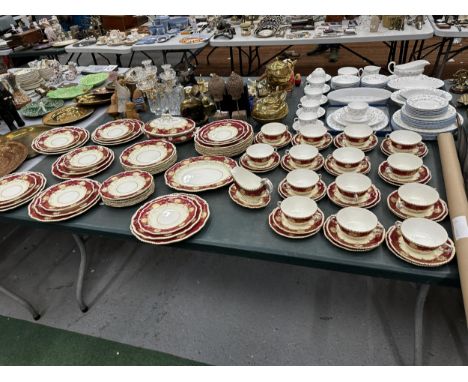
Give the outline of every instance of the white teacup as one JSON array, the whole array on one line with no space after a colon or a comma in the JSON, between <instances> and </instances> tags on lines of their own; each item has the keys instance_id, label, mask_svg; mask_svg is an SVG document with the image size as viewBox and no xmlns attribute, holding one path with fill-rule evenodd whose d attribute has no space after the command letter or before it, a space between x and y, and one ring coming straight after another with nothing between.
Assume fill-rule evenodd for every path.
<instances>
[{"instance_id":1,"label":"white teacup","mask_svg":"<svg viewBox=\"0 0 468 382\"><path fill-rule=\"evenodd\" d=\"M325 82L325 78L313 77L309 77L307 78L308 86L309 86L313 88L323 89L324 86L326 81Z\"/></svg>"},{"instance_id":2,"label":"white teacup","mask_svg":"<svg viewBox=\"0 0 468 382\"><path fill-rule=\"evenodd\" d=\"M312 125L302 126L298 129L301 135L306 142L312 143L312 144L321 142L327 133L327 129L323 124L321 125Z\"/></svg>"},{"instance_id":3,"label":"white teacup","mask_svg":"<svg viewBox=\"0 0 468 382\"><path fill-rule=\"evenodd\" d=\"M365 124L354 124L349 126L345 127L344 132L344 136L347 142L353 145L359 146L365 143L370 138L373 133L373 129L369 126Z\"/></svg>"},{"instance_id":4,"label":"white teacup","mask_svg":"<svg viewBox=\"0 0 468 382\"><path fill-rule=\"evenodd\" d=\"M423 164L423 160L419 157L415 155L407 153L396 153L391 155L387 158L387 162L389 166L388 169L390 171L394 174L402 178L412 177L417 173Z\"/></svg>"},{"instance_id":5,"label":"white teacup","mask_svg":"<svg viewBox=\"0 0 468 382\"><path fill-rule=\"evenodd\" d=\"M291 196L278 203L279 208L280 207L281 211L288 221L294 224L304 224L309 222L318 209L317 203L313 199L303 196Z\"/></svg>"},{"instance_id":6,"label":"white teacup","mask_svg":"<svg viewBox=\"0 0 468 382\"><path fill-rule=\"evenodd\" d=\"M286 132L287 130L287 126L281 123L277 122L271 122L273 123L268 123L264 125L261 127L261 131L262 135L267 139L265 140L275 141L281 139Z\"/></svg>"},{"instance_id":7,"label":"white teacup","mask_svg":"<svg viewBox=\"0 0 468 382\"><path fill-rule=\"evenodd\" d=\"M398 189L399 203L398 207L402 208L419 213L427 211L437 203L439 199L439 194L436 189L424 184L416 183L408 183L403 185Z\"/></svg>"},{"instance_id":8,"label":"white teacup","mask_svg":"<svg viewBox=\"0 0 468 382\"><path fill-rule=\"evenodd\" d=\"M367 191L371 188L372 182L370 178L366 175L354 172L339 175L335 180L335 183L340 193L346 197L356 200L365 195Z\"/></svg>"},{"instance_id":9,"label":"white teacup","mask_svg":"<svg viewBox=\"0 0 468 382\"><path fill-rule=\"evenodd\" d=\"M247 156L250 161L260 164L264 164L268 162L274 154L275 150L272 145L261 143L257 143L259 144L254 144L248 147L246 151Z\"/></svg>"},{"instance_id":10,"label":"white teacup","mask_svg":"<svg viewBox=\"0 0 468 382\"><path fill-rule=\"evenodd\" d=\"M387 136L390 140L393 147L401 151L411 151L415 149L422 140L422 136L415 132L407 130L396 130L391 133Z\"/></svg>"},{"instance_id":11,"label":"white teacup","mask_svg":"<svg viewBox=\"0 0 468 382\"><path fill-rule=\"evenodd\" d=\"M308 78L312 78L313 77L322 79L326 80L326 73L324 69L320 67L315 69L314 70L308 77Z\"/></svg>"},{"instance_id":12,"label":"white teacup","mask_svg":"<svg viewBox=\"0 0 468 382\"><path fill-rule=\"evenodd\" d=\"M375 214L366 209L357 207L347 207L340 210L336 215L337 222L342 231L348 236L356 239L364 237L370 234L378 225L378 220Z\"/></svg>"},{"instance_id":13,"label":"white teacup","mask_svg":"<svg viewBox=\"0 0 468 382\"><path fill-rule=\"evenodd\" d=\"M316 114L320 106L320 102L317 100L313 99L309 99L307 98L302 101L302 97L301 99L301 103L298 104L298 109L301 109L306 112L311 112Z\"/></svg>"},{"instance_id":14,"label":"white teacup","mask_svg":"<svg viewBox=\"0 0 468 382\"><path fill-rule=\"evenodd\" d=\"M368 103L364 102L350 102L346 108L347 117L348 116L352 119L358 120L363 118L365 115L369 107Z\"/></svg>"},{"instance_id":15,"label":"white teacup","mask_svg":"<svg viewBox=\"0 0 468 382\"><path fill-rule=\"evenodd\" d=\"M333 151L332 156L335 162L338 167L345 171L353 171L357 169L361 163L365 158L365 153L361 150L357 148L351 147L343 147L337 149Z\"/></svg>"},{"instance_id":16,"label":"white teacup","mask_svg":"<svg viewBox=\"0 0 468 382\"><path fill-rule=\"evenodd\" d=\"M304 93L306 96L318 99L320 99L323 94L323 87L313 87L309 85L306 85L304 88Z\"/></svg>"},{"instance_id":17,"label":"white teacup","mask_svg":"<svg viewBox=\"0 0 468 382\"><path fill-rule=\"evenodd\" d=\"M288 173L286 180L289 185L291 189L299 193L309 193L313 191L320 179L320 175L314 171L309 169L296 169Z\"/></svg>"},{"instance_id":18,"label":"white teacup","mask_svg":"<svg viewBox=\"0 0 468 382\"><path fill-rule=\"evenodd\" d=\"M312 163L318 155L319 153L318 149L315 146L306 144L301 144L293 146L291 149L285 151L285 153L290 155L292 161L298 165L308 165Z\"/></svg>"},{"instance_id":19,"label":"white teacup","mask_svg":"<svg viewBox=\"0 0 468 382\"><path fill-rule=\"evenodd\" d=\"M296 113L297 117L294 119L294 123L298 121L300 126L305 126L312 123L313 122L318 119L317 111L312 111L304 110L303 108L299 108Z\"/></svg>"},{"instance_id":20,"label":"white teacup","mask_svg":"<svg viewBox=\"0 0 468 382\"><path fill-rule=\"evenodd\" d=\"M448 235L446 231L440 224L425 218L409 218L401 223L400 228L404 241L414 250L421 252L428 252L428 254L432 255L432 251L445 244L448 238Z\"/></svg>"},{"instance_id":21,"label":"white teacup","mask_svg":"<svg viewBox=\"0 0 468 382\"><path fill-rule=\"evenodd\" d=\"M368 75L375 74L379 74L381 67L372 65L368 65L363 68L359 68L359 75L362 77Z\"/></svg>"},{"instance_id":22,"label":"white teacup","mask_svg":"<svg viewBox=\"0 0 468 382\"><path fill-rule=\"evenodd\" d=\"M338 70L338 75L352 75L357 76L359 75L359 71L357 68L353 67L343 67L339 69Z\"/></svg>"}]
</instances>

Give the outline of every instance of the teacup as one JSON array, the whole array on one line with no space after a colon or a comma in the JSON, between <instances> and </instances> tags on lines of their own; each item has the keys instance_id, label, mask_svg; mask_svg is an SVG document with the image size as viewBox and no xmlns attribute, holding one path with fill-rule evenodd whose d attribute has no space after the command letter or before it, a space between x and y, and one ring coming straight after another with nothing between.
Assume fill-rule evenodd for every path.
<instances>
[{"instance_id":1,"label":"teacup","mask_svg":"<svg viewBox=\"0 0 468 382\"><path fill-rule=\"evenodd\" d=\"M389 166L388 169L390 171L394 174L402 178L406 178L414 176L419 170L423 164L423 162L421 158L415 155L407 153L396 153L391 155L387 158L387 162Z\"/></svg>"},{"instance_id":2,"label":"teacup","mask_svg":"<svg viewBox=\"0 0 468 382\"><path fill-rule=\"evenodd\" d=\"M320 143L323 140L327 133L327 129L323 124L321 125L310 125L304 126L299 128L299 131L304 141L314 144Z\"/></svg>"},{"instance_id":3,"label":"teacup","mask_svg":"<svg viewBox=\"0 0 468 382\"><path fill-rule=\"evenodd\" d=\"M266 191L271 194L273 191L273 185L269 179L265 178L261 178L253 173L240 166L238 166L230 170L235 183L238 187L241 194L252 197L257 197L261 196L264 191Z\"/></svg>"},{"instance_id":4,"label":"teacup","mask_svg":"<svg viewBox=\"0 0 468 382\"><path fill-rule=\"evenodd\" d=\"M315 69L314 70L307 78L318 78L326 80L326 73L324 69L320 67Z\"/></svg>"},{"instance_id":5,"label":"teacup","mask_svg":"<svg viewBox=\"0 0 468 382\"><path fill-rule=\"evenodd\" d=\"M357 76L359 75L359 71L357 68L353 67L343 67L338 69L338 75L352 75Z\"/></svg>"},{"instance_id":6,"label":"teacup","mask_svg":"<svg viewBox=\"0 0 468 382\"><path fill-rule=\"evenodd\" d=\"M298 122L300 126L304 126L308 125L312 123L318 119L317 112L313 112L304 110L300 109L298 109L296 113L298 117L294 118L294 122Z\"/></svg>"},{"instance_id":7,"label":"teacup","mask_svg":"<svg viewBox=\"0 0 468 382\"><path fill-rule=\"evenodd\" d=\"M352 145L361 145L368 141L373 133L373 129L369 126L364 124L356 124L345 127L344 132L344 136L347 142L348 142Z\"/></svg>"},{"instance_id":8,"label":"teacup","mask_svg":"<svg viewBox=\"0 0 468 382\"><path fill-rule=\"evenodd\" d=\"M306 85L304 88L304 92L306 96L313 99L320 100L323 94L323 88L317 87L311 87L310 85Z\"/></svg>"},{"instance_id":9,"label":"teacup","mask_svg":"<svg viewBox=\"0 0 468 382\"><path fill-rule=\"evenodd\" d=\"M345 110L348 117L353 120L358 120L362 119L365 115L369 107L368 103L364 102L358 102L360 101L356 102L350 102L347 106Z\"/></svg>"},{"instance_id":10,"label":"teacup","mask_svg":"<svg viewBox=\"0 0 468 382\"><path fill-rule=\"evenodd\" d=\"M448 235L445 229L439 224L431 220L423 218L408 218L399 225L400 230L404 241L412 249L421 252L430 252L440 247L445 244L448 238Z\"/></svg>"},{"instance_id":11,"label":"teacup","mask_svg":"<svg viewBox=\"0 0 468 382\"><path fill-rule=\"evenodd\" d=\"M399 187L397 192L399 197L399 208L406 208L407 210L419 213L427 211L436 204L439 199L439 194L437 190L427 185L422 184L418 183L408 183Z\"/></svg>"},{"instance_id":12,"label":"teacup","mask_svg":"<svg viewBox=\"0 0 468 382\"><path fill-rule=\"evenodd\" d=\"M362 77L367 76L365 75L379 74L381 67L372 65L368 65L363 68L359 68L359 75Z\"/></svg>"},{"instance_id":13,"label":"teacup","mask_svg":"<svg viewBox=\"0 0 468 382\"><path fill-rule=\"evenodd\" d=\"M311 88L316 90L310 95L306 95L300 98L300 103L303 103L305 99L306 100L312 100L320 102L323 95L320 89L316 88Z\"/></svg>"},{"instance_id":14,"label":"teacup","mask_svg":"<svg viewBox=\"0 0 468 382\"><path fill-rule=\"evenodd\" d=\"M309 193L313 191L320 179L320 175L314 171L309 169L296 169L288 173L286 180L291 189L299 193Z\"/></svg>"},{"instance_id":15,"label":"teacup","mask_svg":"<svg viewBox=\"0 0 468 382\"><path fill-rule=\"evenodd\" d=\"M336 215L336 220L342 232L352 238L362 238L367 236L378 226L378 220L375 214L366 209L357 207L347 207L340 210Z\"/></svg>"},{"instance_id":16,"label":"teacup","mask_svg":"<svg viewBox=\"0 0 468 382\"><path fill-rule=\"evenodd\" d=\"M271 145L262 143L257 143L259 144L254 144L248 147L246 151L247 156L249 160L258 164L266 164L271 159L275 152L275 149Z\"/></svg>"},{"instance_id":17,"label":"teacup","mask_svg":"<svg viewBox=\"0 0 468 382\"><path fill-rule=\"evenodd\" d=\"M312 87L313 88L323 89L324 86L326 81L325 82L325 78L315 77L308 77L307 80L308 86Z\"/></svg>"},{"instance_id":18,"label":"teacup","mask_svg":"<svg viewBox=\"0 0 468 382\"><path fill-rule=\"evenodd\" d=\"M335 180L335 183L340 193L346 197L351 198L349 199L357 200L368 192L372 185L372 181L368 176L354 172L339 175Z\"/></svg>"},{"instance_id":19,"label":"teacup","mask_svg":"<svg viewBox=\"0 0 468 382\"><path fill-rule=\"evenodd\" d=\"M320 106L320 102L319 101L314 99L309 99L307 98L302 101L302 99L301 98L301 103L298 104L298 109L301 109L306 112L317 113Z\"/></svg>"},{"instance_id":20,"label":"teacup","mask_svg":"<svg viewBox=\"0 0 468 382\"><path fill-rule=\"evenodd\" d=\"M277 141L281 139L283 137L287 130L287 126L281 123L277 122L271 122L273 123L268 123L262 126L261 128L261 132L263 136L266 140L271 141Z\"/></svg>"},{"instance_id":21,"label":"teacup","mask_svg":"<svg viewBox=\"0 0 468 382\"><path fill-rule=\"evenodd\" d=\"M422 140L422 136L415 132L407 130L396 130L391 133L387 136L390 140L393 147L398 150L405 151L411 151L415 149Z\"/></svg>"},{"instance_id":22,"label":"teacup","mask_svg":"<svg viewBox=\"0 0 468 382\"><path fill-rule=\"evenodd\" d=\"M353 171L357 169L361 163L365 159L365 155L363 151L357 148L351 147L343 147L337 149L333 151L332 156L335 162L338 167L345 171Z\"/></svg>"},{"instance_id":23,"label":"teacup","mask_svg":"<svg viewBox=\"0 0 468 382\"><path fill-rule=\"evenodd\" d=\"M291 157L292 162L298 165L302 165L304 166L312 164L315 159L319 153L318 149L314 146L306 144L300 144L294 146L290 149L285 152L287 154Z\"/></svg>"},{"instance_id":24,"label":"teacup","mask_svg":"<svg viewBox=\"0 0 468 382\"><path fill-rule=\"evenodd\" d=\"M308 223L312 218L318 209L317 203L313 199L303 196L291 196L278 203L282 213L286 219L290 223L299 225Z\"/></svg>"}]
</instances>

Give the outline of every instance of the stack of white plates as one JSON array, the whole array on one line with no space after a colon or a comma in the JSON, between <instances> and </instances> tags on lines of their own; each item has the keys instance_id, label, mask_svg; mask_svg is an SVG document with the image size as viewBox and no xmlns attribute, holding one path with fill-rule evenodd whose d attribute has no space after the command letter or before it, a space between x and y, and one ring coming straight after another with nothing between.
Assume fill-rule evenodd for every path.
<instances>
[{"instance_id":1,"label":"stack of white plates","mask_svg":"<svg viewBox=\"0 0 468 382\"><path fill-rule=\"evenodd\" d=\"M109 146L118 145L132 141L142 134L144 123L135 119L120 119L114 121L108 122L96 128L91 135L93 142L103 145Z\"/></svg>"},{"instance_id":2,"label":"stack of white plates","mask_svg":"<svg viewBox=\"0 0 468 382\"><path fill-rule=\"evenodd\" d=\"M333 90L338 89L355 87L359 87L360 82L360 78L358 76L348 75L340 75L333 77L331 80L331 86Z\"/></svg>"},{"instance_id":3,"label":"stack of white plates","mask_svg":"<svg viewBox=\"0 0 468 382\"><path fill-rule=\"evenodd\" d=\"M26 91L35 89L42 85L44 81L41 77L38 69L27 68L29 69L23 69L16 72L15 73L17 84L22 89Z\"/></svg>"},{"instance_id":4,"label":"stack of white plates","mask_svg":"<svg viewBox=\"0 0 468 382\"><path fill-rule=\"evenodd\" d=\"M90 135L87 130L79 127L67 126L69 127L60 127L45 131L39 135L32 141L31 146L35 152L45 155L53 155L62 154L72 150L72 149L83 146L89 139Z\"/></svg>"},{"instance_id":5,"label":"stack of white plates","mask_svg":"<svg viewBox=\"0 0 468 382\"><path fill-rule=\"evenodd\" d=\"M361 85L362 87L381 88L385 88L387 84L388 80L388 77L384 75L380 74L374 74L370 75L367 75L361 78Z\"/></svg>"},{"instance_id":6,"label":"stack of white plates","mask_svg":"<svg viewBox=\"0 0 468 382\"><path fill-rule=\"evenodd\" d=\"M449 103L452 99L452 95L448 92L443 90L438 89L424 88L416 88L414 89L404 89L396 91L391 94L391 99L396 103L402 106L405 104L407 99L414 96L421 95L433 95L445 98Z\"/></svg>"},{"instance_id":7,"label":"stack of white plates","mask_svg":"<svg viewBox=\"0 0 468 382\"><path fill-rule=\"evenodd\" d=\"M7 175L0 178L0 212L10 210L23 205L28 202L38 193L44 189L46 183L46 179L42 173L25 171L27 172L19 172Z\"/></svg>"}]
</instances>

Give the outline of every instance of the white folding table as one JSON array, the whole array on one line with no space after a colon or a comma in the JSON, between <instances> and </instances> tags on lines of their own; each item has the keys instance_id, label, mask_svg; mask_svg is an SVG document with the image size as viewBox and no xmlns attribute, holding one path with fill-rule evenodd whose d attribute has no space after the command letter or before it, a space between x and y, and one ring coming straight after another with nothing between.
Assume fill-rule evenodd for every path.
<instances>
[{"instance_id":1,"label":"white folding table","mask_svg":"<svg viewBox=\"0 0 468 382\"><path fill-rule=\"evenodd\" d=\"M74 56L74 54L78 54L77 61L78 66L79 64L78 60L83 53L91 54L94 64L97 65L95 54L97 54L104 58L110 65L111 63L109 60L104 54L111 54L116 56L116 64L120 67L122 66L121 57L123 55L127 55L132 53L132 47L124 45L118 46L96 45L96 44L85 46L76 46L75 47L73 43L65 48L66 52L72 54L68 60L69 62Z\"/></svg>"}]
</instances>

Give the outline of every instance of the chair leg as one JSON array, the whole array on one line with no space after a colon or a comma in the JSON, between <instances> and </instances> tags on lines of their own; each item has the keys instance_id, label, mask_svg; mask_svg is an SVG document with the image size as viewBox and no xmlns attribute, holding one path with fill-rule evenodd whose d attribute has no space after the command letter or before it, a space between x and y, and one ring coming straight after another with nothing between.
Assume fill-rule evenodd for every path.
<instances>
[{"instance_id":1,"label":"chair leg","mask_svg":"<svg viewBox=\"0 0 468 382\"><path fill-rule=\"evenodd\" d=\"M414 324L414 366L422 366L423 350L423 323L424 307L427 296L430 288L430 284L421 284L419 288L415 309Z\"/></svg>"},{"instance_id":2,"label":"chair leg","mask_svg":"<svg viewBox=\"0 0 468 382\"><path fill-rule=\"evenodd\" d=\"M40 315L36 309L27 301L21 297L11 291L0 285L0 293L2 293L9 297L21 305L28 310L31 314L34 320L39 320L41 316Z\"/></svg>"},{"instance_id":3,"label":"chair leg","mask_svg":"<svg viewBox=\"0 0 468 382\"><path fill-rule=\"evenodd\" d=\"M80 310L84 313L88 311L89 307L84 303L83 296L83 286L87 263L87 255L84 243L81 237L76 234L72 234L73 237L78 247L80 254L80 263L77 280L76 291L76 297Z\"/></svg>"}]
</instances>

